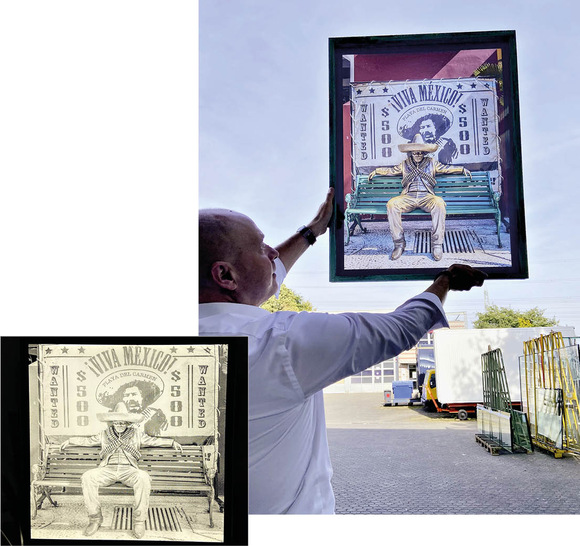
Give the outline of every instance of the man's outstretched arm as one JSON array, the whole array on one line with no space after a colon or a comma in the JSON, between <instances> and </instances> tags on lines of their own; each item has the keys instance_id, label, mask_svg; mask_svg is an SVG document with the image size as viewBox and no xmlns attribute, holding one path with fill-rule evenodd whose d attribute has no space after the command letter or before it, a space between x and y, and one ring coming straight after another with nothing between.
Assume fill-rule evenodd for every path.
<instances>
[{"instance_id":1,"label":"man's outstretched arm","mask_svg":"<svg viewBox=\"0 0 580 546\"><path fill-rule=\"evenodd\" d=\"M389 176L395 176L403 174L403 163L392 167L380 167L371 172L368 177L370 182L376 175Z\"/></svg>"},{"instance_id":2,"label":"man's outstretched arm","mask_svg":"<svg viewBox=\"0 0 580 546\"><path fill-rule=\"evenodd\" d=\"M464 265L454 265L439 275L425 291L408 300L391 313L301 313L288 315L284 324L287 329L287 336L284 345L289 353L288 361L305 397L309 396L338 381L363 370L383 360L389 359L414 346L425 333L433 329L448 326L442 304L449 290L467 290L475 286L481 286L486 274Z\"/></svg>"},{"instance_id":3,"label":"man's outstretched arm","mask_svg":"<svg viewBox=\"0 0 580 546\"><path fill-rule=\"evenodd\" d=\"M283 263L288 272L291 268L307 249L310 245L304 236L299 233L296 233L275 248L279 252L279 257ZM330 188L327 194L325 201L321 204L317 213L313 220L305 226L311 229L315 237L323 235L326 231L332 215L333 209L334 188Z\"/></svg>"},{"instance_id":4,"label":"man's outstretched arm","mask_svg":"<svg viewBox=\"0 0 580 546\"><path fill-rule=\"evenodd\" d=\"M159 437L150 436L144 432L140 432L140 443L145 446L152 447L170 447L174 449L183 453L183 450L181 444L171 438Z\"/></svg>"},{"instance_id":5,"label":"man's outstretched arm","mask_svg":"<svg viewBox=\"0 0 580 546\"><path fill-rule=\"evenodd\" d=\"M102 437L101 432L97 434L92 436L82 437L73 437L69 438L59 446L60 451L64 451L68 446L81 446L85 447L90 446L98 446L102 445Z\"/></svg>"}]
</instances>

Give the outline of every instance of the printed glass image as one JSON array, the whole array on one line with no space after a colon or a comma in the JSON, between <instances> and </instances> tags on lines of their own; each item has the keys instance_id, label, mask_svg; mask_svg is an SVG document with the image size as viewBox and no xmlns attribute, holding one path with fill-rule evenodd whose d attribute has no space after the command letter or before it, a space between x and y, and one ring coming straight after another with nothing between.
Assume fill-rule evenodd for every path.
<instances>
[{"instance_id":1,"label":"printed glass image","mask_svg":"<svg viewBox=\"0 0 580 546\"><path fill-rule=\"evenodd\" d=\"M344 226L335 233L334 248L336 263L335 280L364 277L423 278L454 263L463 263L485 270L492 277L515 277L526 274L522 201L520 197L519 155L514 140L516 129L514 108L507 108L513 101L514 82L509 82L509 48L498 44L475 47L467 43L450 45L438 51L431 51L424 40L418 40L413 52L389 52L387 36L384 43L360 44L350 47L354 53L341 53L341 39L335 39L335 69L341 78L335 77L334 105L336 157L333 171L338 205L345 215Z\"/></svg>"},{"instance_id":2,"label":"printed glass image","mask_svg":"<svg viewBox=\"0 0 580 546\"><path fill-rule=\"evenodd\" d=\"M34 348L34 361L29 364L31 409L30 449L33 480L31 486L31 537L37 539L55 538L62 539L93 537L98 540L126 540L144 537L151 540L196 541L202 534L205 541L222 543L224 536L223 517L215 500L223 482L223 475L218 467L224 451L226 383L224 379L228 356L228 345L108 345L40 344Z\"/></svg>"}]
</instances>

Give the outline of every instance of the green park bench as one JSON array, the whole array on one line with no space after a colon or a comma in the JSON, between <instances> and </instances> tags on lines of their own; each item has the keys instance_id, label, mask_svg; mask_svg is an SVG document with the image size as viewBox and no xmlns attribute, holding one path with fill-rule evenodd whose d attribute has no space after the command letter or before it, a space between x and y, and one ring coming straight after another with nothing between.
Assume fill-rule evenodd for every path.
<instances>
[{"instance_id":1,"label":"green park bench","mask_svg":"<svg viewBox=\"0 0 580 546\"><path fill-rule=\"evenodd\" d=\"M446 201L446 215L458 217L482 217L491 216L495 218L497 229L498 247L502 247L500 235L501 215L499 207L499 201L500 195L492 189L489 171L472 171L471 176L460 174L448 174L436 176L435 194ZM345 214L347 233L347 245L357 225L364 233L363 221L373 220L376 215L387 216L387 203L391 198L401 194L402 186L402 176L386 176L376 175L370 182L367 175L357 175L355 191L346 195L347 206ZM430 217L430 213L417 209L408 213L404 213L402 217L426 215Z\"/></svg>"},{"instance_id":2,"label":"green park bench","mask_svg":"<svg viewBox=\"0 0 580 546\"><path fill-rule=\"evenodd\" d=\"M142 447L139 468L149 473L152 479L152 494L196 494L206 496L208 501L210 527L213 527L213 512L214 488L206 464L202 446L183 445L183 454L171 448ZM58 446L53 445L45 452L46 458L43 464L35 465L32 492L34 501L33 518L46 498L56 507L56 503L51 496L55 488L59 488L61 493L78 493L81 488L81 475L86 471L97 467L100 463L100 447L88 447L70 446L61 452ZM111 493L132 494L132 489L119 482L99 489L101 493Z\"/></svg>"}]
</instances>

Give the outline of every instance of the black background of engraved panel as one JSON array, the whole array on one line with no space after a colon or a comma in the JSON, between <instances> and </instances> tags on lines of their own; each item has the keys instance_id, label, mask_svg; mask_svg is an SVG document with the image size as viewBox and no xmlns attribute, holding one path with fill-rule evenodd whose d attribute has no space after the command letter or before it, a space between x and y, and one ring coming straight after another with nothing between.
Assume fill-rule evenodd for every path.
<instances>
[{"instance_id":1,"label":"black background of engraved panel","mask_svg":"<svg viewBox=\"0 0 580 546\"><path fill-rule=\"evenodd\" d=\"M203 544L248 545L248 460L247 437L248 424L247 371L247 338L241 337L51 337L36 336L32 337L2 337L1 342L1 473L2 514L1 518L2 544L75 544L87 546L91 541L84 540L65 540L32 539L30 525L30 446L29 421L28 344L71 344L75 343L109 345L121 344L150 345L185 344L189 345L228 344L228 371L227 376L224 498L224 542L194 542ZM114 544L134 544L133 540L117 540ZM140 540L144 544L165 544L167 542Z\"/></svg>"}]
</instances>

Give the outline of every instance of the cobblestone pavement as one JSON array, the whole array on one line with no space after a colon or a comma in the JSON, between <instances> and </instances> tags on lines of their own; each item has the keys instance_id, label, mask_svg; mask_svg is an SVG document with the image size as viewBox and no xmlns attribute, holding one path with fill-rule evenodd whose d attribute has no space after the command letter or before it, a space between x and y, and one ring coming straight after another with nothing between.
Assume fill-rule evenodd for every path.
<instances>
[{"instance_id":1,"label":"cobblestone pavement","mask_svg":"<svg viewBox=\"0 0 580 546\"><path fill-rule=\"evenodd\" d=\"M557 460L550 454L536 450L531 454L504 454L493 456L475 441L477 426L475 419L461 421L447 415L426 413L421 406L383 406L383 394L325 394L329 445L334 472L333 485L336 494L336 514L580 514L580 460L569 455Z\"/></svg>"},{"instance_id":2,"label":"cobblestone pavement","mask_svg":"<svg viewBox=\"0 0 580 546\"><path fill-rule=\"evenodd\" d=\"M201 497L159 496L151 496L150 507L175 507L181 531L147 531L142 540L156 541L223 542L223 514L215 502L213 509L214 528L210 528L207 499ZM56 507L51 506L49 502L45 500L43 507L31 522L31 536L35 539L87 539L82 533L89 521L82 496L56 493L52 496L57 503ZM100 495L103 513L103 523L97 533L88 539L97 541L137 540L130 530L114 530L112 523L114 506L132 506L133 495Z\"/></svg>"}]
</instances>

